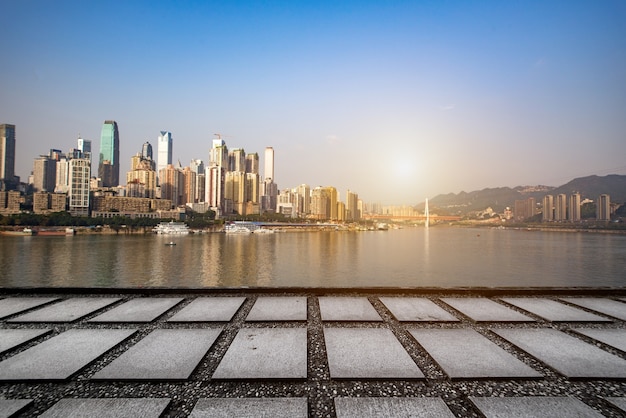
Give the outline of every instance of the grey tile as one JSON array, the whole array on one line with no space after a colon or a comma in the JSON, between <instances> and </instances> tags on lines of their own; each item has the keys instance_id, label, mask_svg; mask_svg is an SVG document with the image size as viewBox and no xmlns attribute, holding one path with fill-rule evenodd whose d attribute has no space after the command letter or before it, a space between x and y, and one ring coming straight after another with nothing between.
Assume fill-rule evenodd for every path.
<instances>
[{"instance_id":1,"label":"grey tile","mask_svg":"<svg viewBox=\"0 0 626 418\"><path fill-rule=\"evenodd\" d=\"M475 321L480 322L523 322L534 321L533 319L486 298L441 298L441 300L461 312Z\"/></svg>"},{"instance_id":2,"label":"grey tile","mask_svg":"<svg viewBox=\"0 0 626 418\"><path fill-rule=\"evenodd\" d=\"M530 397L469 397L472 403L488 418L502 417L517 418L539 417L544 418L581 417L579 418L594 417L600 417L604 416L579 400L571 397L548 397L532 396Z\"/></svg>"},{"instance_id":3,"label":"grey tile","mask_svg":"<svg viewBox=\"0 0 626 418\"><path fill-rule=\"evenodd\" d=\"M230 321L245 300L245 297L201 297L194 300L178 312L167 321L172 322L209 322L213 321L226 322Z\"/></svg>"},{"instance_id":4,"label":"grey tile","mask_svg":"<svg viewBox=\"0 0 626 418\"><path fill-rule=\"evenodd\" d=\"M499 329L493 331L528 353L564 375L573 378L626 378L626 361L599 348L557 330L551 329Z\"/></svg>"},{"instance_id":5,"label":"grey tile","mask_svg":"<svg viewBox=\"0 0 626 418\"><path fill-rule=\"evenodd\" d=\"M393 379L408 378L424 378L424 375L391 331L387 329L361 328L325 328L324 333L331 378L389 378Z\"/></svg>"},{"instance_id":6,"label":"grey tile","mask_svg":"<svg viewBox=\"0 0 626 418\"><path fill-rule=\"evenodd\" d=\"M0 318L6 317L53 301L58 300L58 298L51 297L47 298L31 297L11 297L0 300Z\"/></svg>"},{"instance_id":7,"label":"grey tile","mask_svg":"<svg viewBox=\"0 0 626 418\"><path fill-rule=\"evenodd\" d=\"M626 329L598 329L578 328L573 330L587 336L601 342L625 352L626 352Z\"/></svg>"},{"instance_id":8,"label":"grey tile","mask_svg":"<svg viewBox=\"0 0 626 418\"><path fill-rule=\"evenodd\" d=\"M213 375L213 379L303 379L307 377L307 329L303 328L243 328L238 333Z\"/></svg>"},{"instance_id":9,"label":"grey tile","mask_svg":"<svg viewBox=\"0 0 626 418\"><path fill-rule=\"evenodd\" d=\"M609 319L563 304L553 300L540 298L502 298L502 300L534 314L549 321L558 322L563 322L576 321L581 322L585 321L600 322L610 322Z\"/></svg>"},{"instance_id":10,"label":"grey tile","mask_svg":"<svg viewBox=\"0 0 626 418\"><path fill-rule=\"evenodd\" d=\"M62 380L66 379L133 334L135 330L123 329L92 330L86 329L76 329L66 331L41 343L0 362L0 381L31 380Z\"/></svg>"},{"instance_id":11,"label":"grey tile","mask_svg":"<svg viewBox=\"0 0 626 418\"><path fill-rule=\"evenodd\" d=\"M207 398L199 399L194 408L189 416L191 418L201 418L205 417L218 418L227 418L231 417L244 418L253 418L262 417L275 418L308 417L308 412L307 397L300 397L298 398Z\"/></svg>"},{"instance_id":12,"label":"grey tile","mask_svg":"<svg viewBox=\"0 0 626 418\"><path fill-rule=\"evenodd\" d=\"M208 351L221 332L221 329L159 329L152 332L129 349L103 369L93 375L93 379L128 380L179 380L188 378Z\"/></svg>"},{"instance_id":13,"label":"grey tile","mask_svg":"<svg viewBox=\"0 0 626 418\"><path fill-rule=\"evenodd\" d=\"M0 399L0 418L8 418L13 416L29 405L33 401L30 399Z\"/></svg>"},{"instance_id":14,"label":"grey tile","mask_svg":"<svg viewBox=\"0 0 626 418\"><path fill-rule=\"evenodd\" d=\"M322 321L382 321L382 319L366 297L318 297Z\"/></svg>"},{"instance_id":15,"label":"grey tile","mask_svg":"<svg viewBox=\"0 0 626 418\"><path fill-rule=\"evenodd\" d=\"M120 298L71 298L20 316L7 321L9 322L71 322L79 319L120 300Z\"/></svg>"},{"instance_id":16,"label":"grey tile","mask_svg":"<svg viewBox=\"0 0 626 418\"><path fill-rule=\"evenodd\" d=\"M605 399L607 400L618 408L625 412L626 412L626 397L606 397Z\"/></svg>"},{"instance_id":17,"label":"grey tile","mask_svg":"<svg viewBox=\"0 0 626 418\"><path fill-rule=\"evenodd\" d=\"M50 332L48 329L0 329L0 354L24 343Z\"/></svg>"},{"instance_id":18,"label":"grey tile","mask_svg":"<svg viewBox=\"0 0 626 418\"><path fill-rule=\"evenodd\" d=\"M366 418L389 417L442 418L454 417L454 415L448 408L441 398L437 397L413 398L395 398L371 397L347 398L341 397L334 400L336 412L338 418Z\"/></svg>"},{"instance_id":19,"label":"grey tile","mask_svg":"<svg viewBox=\"0 0 626 418\"><path fill-rule=\"evenodd\" d=\"M246 319L248 321L307 321L307 297L258 297Z\"/></svg>"},{"instance_id":20,"label":"grey tile","mask_svg":"<svg viewBox=\"0 0 626 418\"><path fill-rule=\"evenodd\" d=\"M153 298L148 297L144 298L138 298L132 299L88 321L90 322L150 322L157 318L182 301L184 298Z\"/></svg>"},{"instance_id":21,"label":"grey tile","mask_svg":"<svg viewBox=\"0 0 626 418\"><path fill-rule=\"evenodd\" d=\"M442 322L458 321L458 319L448 312L443 309L427 298L405 297L380 297L381 302L386 306L399 321L419 321Z\"/></svg>"},{"instance_id":22,"label":"grey tile","mask_svg":"<svg viewBox=\"0 0 626 418\"><path fill-rule=\"evenodd\" d=\"M160 417L169 404L171 399L163 398L92 398L86 399L66 398L59 401L41 415L42 418L119 418L152 417L156 418Z\"/></svg>"},{"instance_id":23,"label":"grey tile","mask_svg":"<svg viewBox=\"0 0 626 418\"><path fill-rule=\"evenodd\" d=\"M561 298L561 300L598 312L626 321L626 303L606 298Z\"/></svg>"},{"instance_id":24,"label":"grey tile","mask_svg":"<svg viewBox=\"0 0 626 418\"><path fill-rule=\"evenodd\" d=\"M542 375L474 330L466 329L422 329L409 331L417 341L434 359L450 378L536 378Z\"/></svg>"}]
</instances>

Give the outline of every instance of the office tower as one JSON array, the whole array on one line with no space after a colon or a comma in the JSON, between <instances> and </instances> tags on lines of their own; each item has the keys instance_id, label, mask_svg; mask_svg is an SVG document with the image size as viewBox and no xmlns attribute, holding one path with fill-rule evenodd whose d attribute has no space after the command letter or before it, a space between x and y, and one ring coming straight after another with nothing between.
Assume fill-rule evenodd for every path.
<instances>
[{"instance_id":1,"label":"office tower","mask_svg":"<svg viewBox=\"0 0 626 418\"><path fill-rule=\"evenodd\" d=\"M352 192L348 189L346 196L346 220L352 221L356 221L360 219L360 216L358 206L358 194Z\"/></svg>"},{"instance_id":2,"label":"office tower","mask_svg":"<svg viewBox=\"0 0 626 418\"><path fill-rule=\"evenodd\" d=\"M146 141L143 145L141 155L144 159L148 159L153 160L153 152L152 145L148 142Z\"/></svg>"},{"instance_id":3,"label":"office tower","mask_svg":"<svg viewBox=\"0 0 626 418\"><path fill-rule=\"evenodd\" d=\"M15 184L15 167L16 133L15 125L7 124L2 124L0 127L0 189L4 189L3 185L8 185L12 188Z\"/></svg>"},{"instance_id":4,"label":"office tower","mask_svg":"<svg viewBox=\"0 0 626 418\"><path fill-rule=\"evenodd\" d=\"M556 196L555 206L554 219L556 221L565 221L567 218L567 199L565 194L560 194Z\"/></svg>"},{"instance_id":5,"label":"office tower","mask_svg":"<svg viewBox=\"0 0 626 418\"><path fill-rule=\"evenodd\" d=\"M160 174L161 170L165 169L168 165L172 164L172 158L173 143L172 134L167 131L161 131L157 141L157 171L159 174L159 185L161 181Z\"/></svg>"},{"instance_id":6,"label":"office tower","mask_svg":"<svg viewBox=\"0 0 626 418\"><path fill-rule=\"evenodd\" d=\"M581 219L581 199L580 194L576 193L570 195L569 199L568 216L568 220L571 222L579 222Z\"/></svg>"},{"instance_id":7,"label":"office tower","mask_svg":"<svg viewBox=\"0 0 626 418\"><path fill-rule=\"evenodd\" d=\"M257 153L253 153L251 154L247 154L246 157L246 167L245 169L246 173L260 174L259 173L259 157Z\"/></svg>"},{"instance_id":8,"label":"office tower","mask_svg":"<svg viewBox=\"0 0 626 418\"><path fill-rule=\"evenodd\" d=\"M596 208L597 215L596 218L601 221L608 221L611 219L610 200L610 196L607 194L603 194L598 197Z\"/></svg>"},{"instance_id":9,"label":"office tower","mask_svg":"<svg viewBox=\"0 0 626 418\"><path fill-rule=\"evenodd\" d=\"M69 212L74 216L89 216L89 202L91 169L90 158L72 158L69 160L68 185L68 190Z\"/></svg>"},{"instance_id":10,"label":"office tower","mask_svg":"<svg viewBox=\"0 0 626 418\"><path fill-rule=\"evenodd\" d=\"M272 147L266 147L265 151L264 170L264 179L274 181L274 151Z\"/></svg>"},{"instance_id":11,"label":"office tower","mask_svg":"<svg viewBox=\"0 0 626 418\"><path fill-rule=\"evenodd\" d=\"M115 187L119 185L119 171L120 167L119 160L119 134L117 122L112 120L108 120L104 122L101 133L99 160L98 175L101 178L103 187Z\"/></svg>"},{"instance_id":12,"label":"office tower","mask_svg":"<svg viewBox=\"0 0 626 418\"><path fill-rule=\"evenodd\" d=\"M543 199L543 204L542 221L547 222L553 221L554 219L554 199L552 195L546 195Z\"/></svg>"}]
</instances>

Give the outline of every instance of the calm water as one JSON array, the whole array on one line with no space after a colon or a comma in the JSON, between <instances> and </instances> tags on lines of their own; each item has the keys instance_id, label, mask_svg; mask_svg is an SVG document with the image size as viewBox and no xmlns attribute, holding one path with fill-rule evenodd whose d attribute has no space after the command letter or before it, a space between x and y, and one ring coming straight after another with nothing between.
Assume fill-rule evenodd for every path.
<instances>
[{"instance_id":1,"label":"calm water","mask_svg":"<svg viewBox=\"0 0 626 418\"><path fill-rule=\"evenodd\" d=\"M153 235L135 236L90 235L69 237L0 237L0 287L35 286L84 287L236 287L251 286L274 287L450 287L483 286L488 287L531 286L626 287L626 235L446 228L429 228L418 228L373 232L308 232L237 236L213 233L178 237ZM165 246L172 239L177 246Z\"/></svg>"}]
</instances>

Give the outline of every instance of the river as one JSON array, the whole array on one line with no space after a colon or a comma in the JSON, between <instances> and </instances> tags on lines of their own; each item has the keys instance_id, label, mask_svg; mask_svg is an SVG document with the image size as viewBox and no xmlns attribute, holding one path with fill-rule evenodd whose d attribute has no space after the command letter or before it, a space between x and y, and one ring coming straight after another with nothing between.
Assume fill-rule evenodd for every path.
<instances>
[{"instance_id":1,"label":"river","mask_svg":"<svg viewBox=\"0 0 626 418\"><path fill-rule=\"evenodd\" d=\"M113 287L130 288L153 287L195 288L238 287L445 287L626 287L626 235L438 227L368 232L295 232L270 234L232 235L213 233L184 236L132 235L98 235L10 237L0 235L0 287ZM174 240L175 246L164 245Z\"/></svg>"}]
</instances>

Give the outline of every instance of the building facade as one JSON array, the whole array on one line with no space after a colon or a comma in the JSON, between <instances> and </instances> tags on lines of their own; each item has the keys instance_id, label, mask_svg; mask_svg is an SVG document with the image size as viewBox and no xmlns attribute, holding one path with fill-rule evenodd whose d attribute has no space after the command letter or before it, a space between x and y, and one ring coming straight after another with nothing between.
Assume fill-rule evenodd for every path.
<instances>
[{"instance_id":1,"label":"building facade","mask_svg":"<svg viewBox=\"0 0 626 418\"><path fill-rule=\"evenodd\" d=\"M2 124L0 127L0 190L11 188L15 186L17 182L15 178L15 162L16 140L16 130L15 125L9 124Z\"/></svg>"},{"instance_id":2,"label":"building facade","mask_svg":"<svg viewBox=\"0 0 626 418\"><path fill-rule=\"evenodd\" d=\"M173 141L172 134L167 131L160 131L157 141L157 171L160 175L161 170L165 169L172 164L173 158ZM159 186L161 183L161 179L159 176Z\"/></svg>"},{"instance_id":3,"label":"building facade","mask_svg":"<svg viewBox=\"0 0 626 418\"><path fill-rule=\"evenodd\" d=\"M100 149L99 158L98 175L102 180L103 187L115 187L119 185L120 162L119 161L119 131L116 121L108 120L104 122L101 133ZM86 158L87 156L82 157Z\"/></svg>"},{"instance_id":4,"label":"building facade","mask_svg":"<svg viewBox=\"0 0 626 418\"><path fill-rule=\"evenodd\" d=\"M68 205L70 214L74 216L89 216L90 194L90 186L91 168L90 159L86 158L73 158L69 160L68 180L69 184L68 193Z\"/></svg>"}]
</instances>

